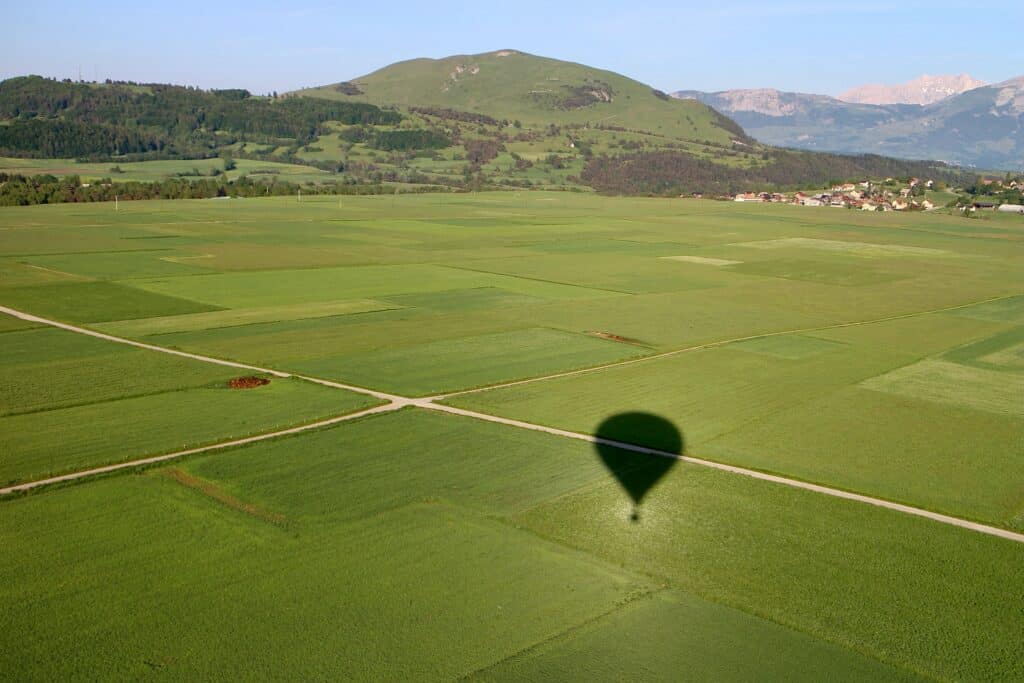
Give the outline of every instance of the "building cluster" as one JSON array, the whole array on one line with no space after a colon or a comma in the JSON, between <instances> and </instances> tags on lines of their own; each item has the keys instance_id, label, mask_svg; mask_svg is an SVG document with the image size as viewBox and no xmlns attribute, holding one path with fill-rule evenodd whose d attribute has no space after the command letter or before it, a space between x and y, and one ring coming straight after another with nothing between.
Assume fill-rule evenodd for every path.
<instances>
[{"instance_id":1,"label":"building cluster","mask_svg":"<svg viewBox=\"0 0 1024 683\"><path fill-rule=\"evenodd\" d=\"M1013 203L1002 203L983 201L976 201L960 207L961 212L973 212L989 210L1004 213L1024 214L1024 205Z\"/></svg>"},{"instance_id":2,"label":"building cluster","mask_svg":"<svg viewBox=\"0 0 1024 683\"><path fill-rule=\"evenodd\" d=\"M923 181L917 178L910 178L905 187L893 188L895 180L888 177L883 184L877 184L867 181L837 185L823 192L809 193L800 191L793 193L744 193L734 196L734 202L765 202L784 203L803 206L845 208L869 211L887 211L930 210L936 207L934 203L923 197L924 191L932 189L934 185L932 180Z\"/></svg>"},{"instance_id":3,"label":"building cluster","mask_svg":"<svg viewBox=\"0 0 1024 683\"><path fill-rule=\"evenodd\" d=\"M982 197L960 207L961 212L974 212L988 210L1006 213L1024 214L1024 204L1022 200L1024 196L1024 178L1003 180L993 179L982 179L979 184L983 187Z\"/></svg>"}]
</instances>

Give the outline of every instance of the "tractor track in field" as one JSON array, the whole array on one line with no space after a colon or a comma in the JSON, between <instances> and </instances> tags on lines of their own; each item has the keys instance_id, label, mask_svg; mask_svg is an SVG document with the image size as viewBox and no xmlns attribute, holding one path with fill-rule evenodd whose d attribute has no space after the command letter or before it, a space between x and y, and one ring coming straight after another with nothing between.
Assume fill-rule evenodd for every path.
<instances>
[{"instance_id":1,"label":"tractor track in field","mask_svg":"<svg viewBox=\"0 0 1024 683\"><path fill-rule=\"evenodd\" d=\"M25 320L110 341L207 362L261 372L284 378L290 377L377 398L384 404L327 419L289 428L169 453L102 466L0 488L1 496L132 468L157 464L197 454L249 444L308 431L371 415L392 412L409 407L435 411L617 448L656 457L673 458L691 464L846 500L870 505L1001 538L1024 544L1024 534L974 521L870 496L752 469L665 451L638 445L437 403L440 399L484 390L594 371L605 368L751 339L810 331L856 326L943 312L1017 296L1008 295L929 311L899 315L877 320L843 323L786 332L777 332L706 344L582 370L491 386L485 388L422 398L408 397L308 376L289 373L181 351L121 338L0 306L0 312Z\"/></svg>"}]
</instances>

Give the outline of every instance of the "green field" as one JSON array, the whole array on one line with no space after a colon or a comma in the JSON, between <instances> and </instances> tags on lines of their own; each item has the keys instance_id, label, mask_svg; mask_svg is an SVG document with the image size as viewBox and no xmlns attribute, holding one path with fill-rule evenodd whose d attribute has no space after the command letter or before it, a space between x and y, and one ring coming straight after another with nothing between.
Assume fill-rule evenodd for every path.
<instances>
[{"instance_id":1,"label":"green field","mask_svg":"<svg viewBox=\"0 0 1024 683\"><path fill-rule=\"evenodd\" d=\"M0 209L0 305L121 338L297 375L282 377L142 348L0 314L0 487L294 427L381 405L361 388L423 399L391 403L392 411L253 443L0 497L0 671L17 680L173 679L492 680L1017 680L1023 678L1024 544L886 508L680 462L635 507L608 468L626 484L651 479L660 460L621 450L601 460L584 441L436 410L439 404L590 435L609 417L638 411L660 415L681 431L685 454L939 512L1014 532L1024 529L1024 222L921 214L881 214L691 200L605 198L590 193L521 193L155 201ZM625 426L612 438L664 448L661 435ZM228 381L249 374L271 379L265 386L233 390Z\"/></svg>"},{"instance_id":2,"label":"green field","mask_svg":"<svg viewBox=\"0 0 1024 683\"><path fill-rule=\"evenodd\" d=\"M131 347L51 328L37 328L0 333L0 352L5 360L0 367L0 484L12 484L271 431L342 414L375 404L371 399L290 379L273 379L269 385L247 390L230 389L227 382L246 371Z\"/></svg>"},{"instance_id":3,"label":"green field","mask_svg":"<svg viewBox=\"0 0 1024 683\"><path fill-rule=\"evenodd\" d=\"M25 175L50 174L58 176L77 175L85 181L108 179L125 182L130 181L148 182L173 177L195 177L210 176L212 171L224 169L224 161L220 158L97 163L93 162L80 162L73 159L32 159L0 157L0 171ZM272 176L293 182L316 182L330 175L313 167L297 164L241 159L235 161L236 167L225 174L227 178L232 179L249 174Z\"/></svg>"}]
</instances>

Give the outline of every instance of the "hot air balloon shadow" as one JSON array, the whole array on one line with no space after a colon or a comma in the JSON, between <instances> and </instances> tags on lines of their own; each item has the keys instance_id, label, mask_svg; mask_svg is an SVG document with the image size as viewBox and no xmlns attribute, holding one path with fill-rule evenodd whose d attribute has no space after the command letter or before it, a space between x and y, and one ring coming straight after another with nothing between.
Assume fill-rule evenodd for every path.
<instances>
[{"instance_id":1,"label":"hot air balloon shadow","mask_svg":"<svg viewBox=\"0 0 1024 683\"><path fill-rule=\"evenodd\" d=\"M677 463L678 459L665 454L680 455L684 453L684 440L682 434L671 422L657 415L641 412L629 412L615 415L603 421L595 433L595 448L604 465L629 496L633 502L632 522L639 522L639 507L644 498L665 474ZM650 449L662 452L653 454Z\"/></svg>"}]
</instances>

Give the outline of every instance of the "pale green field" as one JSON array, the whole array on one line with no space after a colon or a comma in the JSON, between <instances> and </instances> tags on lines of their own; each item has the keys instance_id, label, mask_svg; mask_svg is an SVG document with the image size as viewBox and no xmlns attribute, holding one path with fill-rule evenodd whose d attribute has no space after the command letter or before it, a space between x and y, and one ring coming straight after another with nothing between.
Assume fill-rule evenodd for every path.
<instances>
[{"instance_id":1,"label":"pale green field","mask_svg":"<svg viewBox=\"0 0 1024 683\"><path fill-rule=\"evenodd\" d=\"M155 202L30 207L0 210L0 305L169 348L411 396L462 391L443 400L458 406L592 435L610 417L637 410L661 415L681 432L687 453L1024 531L1024 353L1024 221L829 211L697 201L601 198L587 193L503 193ZM631 502L587 442L408 407L388 414L0 501L0 599L0 670L19 680L142 678L201 679L379 679L1008 680L1024 678L1020 643L1024 545L880 508L686 464L676 465L644 499L633 522ZM306 423L374 405L374 399L292 377L249 390L227 389L227 380L250 373L0 317L0 482L23 481ZM606 464L627 484L652 476L653 460L621 451ZM652 433L627 429L613 437L658 446Z\"/></svg>"},{"instance_id":2,"label":"pale green field","mask_svg":"<svg viewBox=\"0 0 1024 683\"><path fill-rule=\"evenodd\" d=\"M33 159L0 157L0 171L25 175L50 174L58 176L79 175L84 182L106 178L116 181L154 181L185 174L189 177L209 177L212 170L223 170L224 164L221 158L172 160L159 160L136 162L105 162L101 163L81 162L71 159ZM225 177L232 179L249 174L275 175L291 182L303 182L321 180L330 174L312 167L296 164L239 159L235 160L236 168L226 172Z\"/></svg>"}]
</instances>

